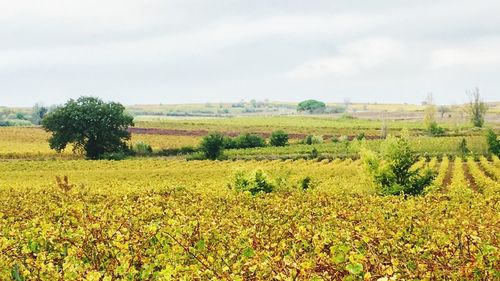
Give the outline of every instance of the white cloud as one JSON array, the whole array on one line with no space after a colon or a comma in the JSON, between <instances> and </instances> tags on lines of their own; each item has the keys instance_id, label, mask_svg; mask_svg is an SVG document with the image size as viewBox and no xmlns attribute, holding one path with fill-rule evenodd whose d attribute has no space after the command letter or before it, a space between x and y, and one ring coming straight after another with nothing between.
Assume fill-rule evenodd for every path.
<instances>
[{"instance_id":1,"label":"white cloud","mask_svg":"<svg viewBox=\"0 0 500 281\"><path fill-rule=\"evenodd\" d=\"M438 68L460 66L477 66L500 65L500 38L489 38L480 40L466 46L456 47L448 47L437 49L432 52L432 67L436 69Z\"/></svg>"},{"instance_id":2,"label":"white cloud","mask_svg":"<svg viewBox=\"0 0 500 281\"><path fill-rule=\"evenodd\" d=\"M304 39L311 37L338 35L375 27L378 19L358 15L348 14L326 17L282 16L250 21L227 22L205 28L183 32L171 33L130 40L115 41L100 43L58 45L39 48L18 48L7 50L0 50L0 67L12 69L21 68L28 66L67 65L107 64L112 63L146 61L161 61L167 59L178 59L183 56L201 55L237 45L279 36Z\"/></svg>"},{"instance_id":3,"label":"white cloud","mask_svg":"<svg viewBox=\"0 0 500 281\"><path fill-rule=\"evenodd\" d=\"M338 55L324 57L307 61L301 65L293 69L287 73L288 77L294 79L303 79L320 78L326 76L338 76L353 75L374 68L383 63L399 58L403 55L403 48L401 43L391 38L371 38L356 41L348 44L341 47Z\"/></svg>"}]
</instances>

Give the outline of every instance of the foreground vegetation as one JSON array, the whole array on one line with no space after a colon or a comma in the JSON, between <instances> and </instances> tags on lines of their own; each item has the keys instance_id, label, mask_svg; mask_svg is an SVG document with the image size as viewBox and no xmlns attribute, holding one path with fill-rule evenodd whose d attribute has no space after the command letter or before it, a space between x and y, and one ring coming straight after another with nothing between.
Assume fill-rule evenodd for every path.
<instances>
[{"instance_id":1,"label":"foreground vegetation","mask_svg":"<svg viewBox=\"0 0 500 281\"><path fill-rule=\"evenodd\" d=\"M427 165L439 173L425 196L409 198L394 196L379 197L362 169L361 161L228 161L137 160L113 161L14 161L0 162L0 194L3 203L0 208L0 279L39 280L109 280L118 278L146 280L190 280L194 279L217 280L289 280L298 279L305 280L402 278L447 279L495 279L499 277L499 226L500 214L498 177L500 173L500 161L495 156L492 161L482 158L477 162L458 158L439 162L434 157ZM255 195L238 192L232 188L238 171L250 172L262 169L268 181L277 187L274 193ZM300 184L305 177L311 178L311 187L304 191Z\"/></svg>"},{"instance_id":2,"label":"foreground vegetation","mask_svg":"<svg viewBox=\"0 0 500 281\"><path fill-rule=\"evenodd\" d=\"M321 116L245 117L217 119L169 120L139 119L133 131L125 125L120 126L119 139L112 136L97 146L99 152L127 151L128 159L121 161L85 161L85 153L72 154L73 147L89 153L89 136L107 136L110 122L94 123L99 117L69 123L81 125L75 134L60 129L68 118L58 118L50 131L63 138L52 139L53 148L68 147L60 153L50 150L47 142L51 135L37 127L0 129L0 280L357 280L472 280L500 280L499 224L500 218L500 172L498 123L485 123L492 131L472 128L472 124L439 119L430 101L425 108L426 121L357 119L350 116ZM304 111L315 113L319 108L304 107ZM319 104L322 114L329 105ZM402 138L385 137L392 134L406 136ZM58 110L52 109L48 116L55 116Z\"/></svg>"}]
</instances>

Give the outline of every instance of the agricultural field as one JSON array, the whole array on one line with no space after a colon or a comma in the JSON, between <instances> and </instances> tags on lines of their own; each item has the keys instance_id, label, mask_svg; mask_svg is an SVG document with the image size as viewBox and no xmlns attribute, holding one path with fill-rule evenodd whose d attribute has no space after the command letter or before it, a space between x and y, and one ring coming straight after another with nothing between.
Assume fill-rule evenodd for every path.
<instances>
[{"instance_id":1,"label":"agricultural field","mask_svg":"<svg viewBox=\"0 0 500 281\"><path fill-rule=\"evenodd\" d=\"M137 118L129 144L145 143L151 145L154 154L120 161L90 161L68 149L59 154L49 148L47 141L49 135L39 127L0 127L0 280L401 280L462 280L466 279L493 280L500 278L499 246L500 220L500 161L497 156L490 157L483 131L474 130L467 123L443 124L448 133L441 137L426 136L422 123L409 120L388 120L389 134L410 133L409 144L420 157L412 169L427 167L437 174L422 196L380 196L360 157L363 148L381 152L384 140L380 139L381 120L307 116L249 117L180 119ZM163 156L159 151L198 146L205 133L218 130L231 137L247 131L269 138L269 132L280 129L290 132L290 145L282 147L269 146L243 149L228 149L224 152L225 160L199 160L191 155ZM253 195L238 190L238 179L257 177L273 186L274 192ZM307 134L322 136L322 141L311 145L301 143ZM464 156L458 147L462 140L466 141L469 154ZM360 132L366 134L364 139L355 139Z\"/></svg>"},{"instance_id":2,"label":"agricultural field","mask_svg":"<svg viewBox=\"0 0 500 281\"><path fill-rule=\"evenodd\" d=\"M427 195L413 198L376 196L368 178L362 172L361 161L346 160L198 161L142 159L136 160L91 162L83 160L49 161L5 161L0 163L1 193L3 203L0 209L0 252L0 279L9 279L13 273L28 279L52 280L56 279L75 280L83 276L90 280L126 279L131 280L270 280L307 280L403 278L444 279L493 279L498 277L498 248L500 228L499 186L500 160L482 158L478 161L456 158L432 159L428 163L423 159L415 165L428 165L439 173ZM237 192L231 187L236 172L251 173L260 169L279 187L277 192L256 197ZM306 176L312 179L310 188L303 190L300 183Z\"/></svg>"}]
</instances>

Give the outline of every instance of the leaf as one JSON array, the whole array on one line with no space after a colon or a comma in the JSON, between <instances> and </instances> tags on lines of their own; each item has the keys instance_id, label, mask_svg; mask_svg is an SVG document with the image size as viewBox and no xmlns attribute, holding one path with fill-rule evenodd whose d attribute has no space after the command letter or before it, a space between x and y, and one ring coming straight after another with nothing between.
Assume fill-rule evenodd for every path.
<instances>
[{"instance_id":1,"label":"leaf","mask_svg":"<svg viewBox=\"0 0 500 281\"><path fill-rule=\"evenodd\" d=\"M249 258L253 256L254 256L254 250L252 248L248 247L244 249L243 252L243 256L247 258Z\"/></svg>"},{"instance_id":2,"label":"leaf","mask_svg":"<svg viewBox=\"0 0 500 281\"><path fill-rule=\"evenodd\" d=\"M357 275L363 272L363 265L359 263L351 263L346 266L346 270L347 270L352 274Z\"/></svg>"},{"instance_id":3,"label":"leaf","mask_svg":"<svg viewBox=\"0 0 500 281\"><path fill-rule=\"evenodd\" d=\"M19 268L17 264L15 264L11 272L12 279L16 281L24 281L25 279L20 275Z\"/></svg>"},{"instance_id":4,"label":"leaf","mask_svg":"<svg viewBox=\"0 0 500 281\"><path fill-rule=\"evenodd\" d=\"M204 240L202 239L198 241L195 245L195 249L200 250L206 249L205 248L206 245Z\"/></svg>"}]
</instances>

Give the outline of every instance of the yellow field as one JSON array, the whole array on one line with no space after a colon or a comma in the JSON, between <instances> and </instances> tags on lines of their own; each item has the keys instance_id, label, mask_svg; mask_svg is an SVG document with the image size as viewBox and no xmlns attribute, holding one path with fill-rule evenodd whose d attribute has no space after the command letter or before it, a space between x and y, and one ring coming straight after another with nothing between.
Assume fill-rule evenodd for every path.
<instances>
[{"instance_id":1,"label":"yellow field","mask_svg":"<svg viewBox=\"0 0 500 281\"><path fill-rule=\"evenodd\" d=\"M118 161L51 160L45 161L24 161L12 160L0 162L0 280L7 280L15 276L29 280L112 280L117 279L140 280L347 280L386 278L405 279L495 279L499 273L499 253L500 216L498 175L500 171L500 160L488 161L482 157L480 162L455 160L438 162L435 158L428 164L440 173L426 196L405 199L400 196L377 197L363 172L360 161L344 160L326 161L196 161L145 159ZM256 197L230 189L236 171L252 172L261 168L276 186L277 192ZM313 184L309 190L300 190L298 182L306 176L311 177ZM452 176L449 184L443 185L449 168ZM68 181L56 182L56 176L68 176ZM466 170L473 175L474 182L467 181ZM415 165L426 165L422 160Z\"/></svg>"},{"instance_id":2,"label":"yellow field","mask_svg":"<svg viewBox=\"0 0 500 281\"><path fill-rule=\"evenodd\" d=\"M49 148L48 139L50 135L40 128L30 127L0 127L0 159L41 158L80 158L82 156L74 155L71 147L67 148L62 154L59 154ZM150 144L154 150L159 150L163 148L179 148L183 146L195 146L200 142L200 137L182 136L154 135L133 134L129 144L133 144L139 142L144 142Z\"/></svg>"}]
</instances>

